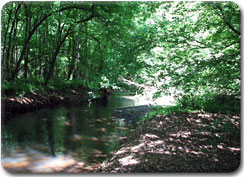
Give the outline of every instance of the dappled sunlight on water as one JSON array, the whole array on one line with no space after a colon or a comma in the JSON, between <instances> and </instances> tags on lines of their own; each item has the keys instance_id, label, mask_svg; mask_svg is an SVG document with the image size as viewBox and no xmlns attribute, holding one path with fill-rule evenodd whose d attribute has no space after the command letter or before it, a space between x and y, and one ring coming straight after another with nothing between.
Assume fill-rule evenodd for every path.
<instances>
[{"instance_id":1,"label":"dappled sunlight on water","mask_svg":"<svg viewBox=\"0 0 244 177\"><path fill-rule=\"evenodd\" d=\"M115 109L120 107L133 106L135 101L121 97L110 97L108 103L105 105L101 103L92 103L79 106L59 106L55 108L48 108L17 116L5 124L2 129L2 163L4 168L14 172L22 172L45 173L66 171L73 172L94 170L98 168L98 164L104 160L110 152L113 147L124 135L130 128L122 121L114 118L112 114Z\"/></svg>"},{"instance_id":2,"label":"dappled sunlight on water","mask_svg":"<svg viewBox=\"0 0 244 177\"><path fill-rule=\"evenodd\" d=\"M7 152L3 154L2 159L2 166L7 170L13 172L20 172L45 173L58 172L62 171L66 168L70 167L76 163L76 160L72 157L68 155L57 155L56 157L50 156L47 155L38 151L34 150L30 148L25 148L23 149L19 149L14 151L12 150ZM8 154L7 158L4 154Z\"/></svg>"}]
</instances>

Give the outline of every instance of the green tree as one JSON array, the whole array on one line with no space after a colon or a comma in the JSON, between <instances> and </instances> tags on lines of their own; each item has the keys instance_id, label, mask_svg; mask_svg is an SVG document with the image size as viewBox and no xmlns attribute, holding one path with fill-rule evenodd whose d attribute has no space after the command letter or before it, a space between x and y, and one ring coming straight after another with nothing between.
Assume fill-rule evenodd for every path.
<instances>
[{"instance_id":1,"label":"green tree","mask_svg":"<svg viewBox=\"0 0 244 177\"><path fill-rule=\"evenodd\" d=\"M33 78L38 79L47 86L51 80L62 83L76 81L81 82L86 87L93 89L113 87L117 85L121 86L121 81L125 80L139 87L150 86L158 88L157 96L174 91L178 99L184 96L191 97L212 93L240 97L240 14L240 10L237 5L231 2L106 2L10 2L3 7L2 14L2 63L3 83L14 82L24 78L28 79Z\"/></svg>"}]
</instances>

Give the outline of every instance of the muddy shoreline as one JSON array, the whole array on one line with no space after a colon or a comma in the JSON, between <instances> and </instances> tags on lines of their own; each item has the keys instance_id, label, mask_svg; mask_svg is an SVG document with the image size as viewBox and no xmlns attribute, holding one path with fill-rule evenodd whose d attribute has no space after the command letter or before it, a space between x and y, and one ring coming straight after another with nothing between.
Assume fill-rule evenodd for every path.
<instances>
[{"instance_id":1,"label":"muddy shoreline","mask_svg":"<svg viewBox=\"0 0 244 177\"><path fill-rule=\"evenodd\" d=\"M91 101L95 101L90 99L87 93L87 91L83 90L72 90L71 92L65 93L61 92L39 93L33 92L35 93L29 93L23 96L13 97L15 96L5 96L7 95L2 96L1 103L1 110L2 123L4 123L9 120L16 115L17 115L37 110L43 108L48 107L55 106L59 104L78 104L83 104L88 102L88 100Z\"/></svg>"}]
</instances>

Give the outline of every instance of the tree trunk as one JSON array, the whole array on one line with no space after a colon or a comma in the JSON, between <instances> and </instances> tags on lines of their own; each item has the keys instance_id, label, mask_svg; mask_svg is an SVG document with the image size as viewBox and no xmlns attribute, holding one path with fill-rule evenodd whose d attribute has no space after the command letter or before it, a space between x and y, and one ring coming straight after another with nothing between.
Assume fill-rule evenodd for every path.
<instances>
[{"instance_id":1,"label":"tree trunk","mask_svg":"<svg viewBox=\"0 0 244 177\"><path fill-rule=\"evenodd\" d=\"M4 79L7 79L8 78L9 70L9 59L7 59L5 55L6 55L7 38L8 30L9 32L10 23L12 15L13 9L10 9L9 13L7 14L8 18L7 22L5 25L4 20L2 21L3 25L3 29L5 30L2 31L3 35L3 39L2 37L3 43L2 59L2 64L4 71L3 69L3 73L5 73L4 75ZM9 40L8 42L10 42Z\"/></svg>"},{"instance_id":2,"label":"tree trunk","mask_svg":"<svg viewBox=\"0 0 244 177\"><path fill-rule=\"evenodd\" d=\"M54 12L51 12L43 16L40 20L35 22L32 29L30 31L28 36L24 41L22 49L20 53L20 56L16 63L16 64L12 73L11 76L10 80L14 80L19 72L21 63L24 58L25 53L28 45L30 41L30 40L35 32L38 28L46 19L52 15L54 14L52 13L61 12L69 9L76 8L73 6L69 6L71 7L65 7ZM91 8L92 9L85 9L81 7L79 8L82 10L87 10L91 12L90 16L82 20L76 22L79 23L83 23L89 21L94 18L98 16L94 14L94 3Z\"/></svg>"},{"instance_id":3,"label":"tree trunk","mask_svg":"<svg viewBox=\"0 0 244 177\"><path fill-rule=\"evenodd\" d=\"M75 48L75 42L76 42L73 35L72 36L72 37L70 41L69 42L69 55L70 53L71 57L69 57L69 67L68 69L67 80L70 80L75 66L76 58L75 56L74 58Z\"/></svg>"},{"instance_id":4,"label":"tree trunk","mask_svg":"<svg viewBox=\"0 0 244 177\"><path fill-rule=\"evenodd\" d=\"M51 77L54 71L55 63L60 49L62 45L65 41L65 40L67 37L67 36L71 34L71 26L67 31L65 35L61 41L59 40L60 41L57 45L54 53L51 60L49 70L46 76L45 81L45 85L47 85L49 80Z\"/></svg>"},{"instance_id":5,"label":"tree trunk","mask_svg":"<svg viewBox=\"0 0 244 177\"><path fill-rule=\"evenodd\" d=\"M14 39L11 37L16 36L14 35L13 34L14 31L16 35L16 29L15 26L17 25L18 21L18 16L20 9L22 5L22 3L19 3L15 11L14 17L12 23L8 39L8 45L6 51L6 60L7 64L6 68L7 72L7 75L9 75L11 67L10 64L11 63L10 59L11 55L13 57L14 44L13 46L12 44L16 41L11 39ZM7 76L8 78L10 77L8 76Z\"/></svg>"},{"instance_id":6,"label":"tree trunk","mask_svg":"<svg viewBox=\"0 0 244 177\"><path fill-rule=\"evenodd\" d=\"M28 36L25 40L23 46L23 48L22 48L20 56L17 62L13 72L12 71L12 75L11 80L14 80L16 77L19 71L21 62L22 62L24 56L26 51L26 49L30 41L30 40L34 33L38 28L48 17L52 15L52 13L50 13L46 15L37 23L35 23L34 27L33 27Z\"/></svg>"},{"instance_id":7,"label":"tree trunk","mask_svg":"<svg viewBox=\"0 0 244 177\"><path fill-rule=\"evenodd\" d=\"M30 10L26 4L25 5L25 9L26 19L25 34L25 38L27 38L30 28L31 18L32 17L28 14L30 14ZM29 46L27 46L26 51L26 53L24 61L24 77L27 78L28 76L28 69L29 71L28 66L29 60L28 56L29 50Z\"/></svg>"}]
</instances>

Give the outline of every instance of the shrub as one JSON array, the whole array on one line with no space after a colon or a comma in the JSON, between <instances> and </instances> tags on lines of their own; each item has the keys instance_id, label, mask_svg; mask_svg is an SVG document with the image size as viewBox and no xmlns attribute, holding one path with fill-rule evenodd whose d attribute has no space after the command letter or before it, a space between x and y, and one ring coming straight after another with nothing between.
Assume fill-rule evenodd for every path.
<instances>
[{"instance_id":1,"label":"shrub","mask_svg":"<svg viewBox=\"0 0 244 177\"><path fill-rule=\"evenodd\" d=\"M27 79L19 79L13 82L11 82L3 83L2 86L3 91L6 96L10 95L13 96L24 95L28 93L31 93L35 91L41 91L43 90L43 86L42 85L43 81L39 79L33 78L29 78Z\"/></svg>"},{"instance_id":2,"label":"shrub","mask_svg":"<svg viewBox=\"0 0 244 177\"><path fill-rule=\"evenodd\" d=\"M184 109L203 110L209 112L217 112L229 114L240 114L240 99L236 97L231 95L211 94L203 94L205 95L197 96L183 96L178 102L182 107Z\"/></svg>"}]
</instances>

